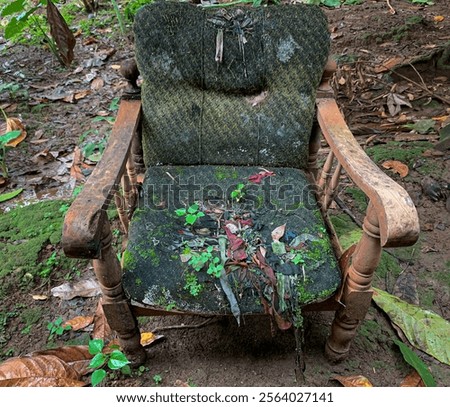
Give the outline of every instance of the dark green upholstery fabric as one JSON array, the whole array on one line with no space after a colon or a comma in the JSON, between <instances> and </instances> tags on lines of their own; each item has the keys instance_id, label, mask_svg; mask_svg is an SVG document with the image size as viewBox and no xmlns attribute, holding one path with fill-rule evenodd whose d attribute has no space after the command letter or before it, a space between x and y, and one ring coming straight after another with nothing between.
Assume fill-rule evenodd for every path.
<instances>
[{"instance_id":1,"label":"dark green upholstery fabric","mask_svg":"<svg viewBox=\"0 0 450 407\"><path fill-rule=\"evenodd\" d=\"M123 257L125 291L132 300L158 308L205 314L226 314L232 311L236 315L251 313L267 313L279 316L286 321L295 323L302 305L325 299L332 295L340 283L340 275L320 213L310 186L302 170L283 168L233 167L220 166L155 166L147 170L139 205L130 225L128 248ZM187 217L176 213L176 209L188 208L196 201L203 214L192 226L185 224ZM210 264L224 267L222 279L207 273ZM204 255L207 259L197 272L192 259ZM285 229L279 238L272 236L273 230L284 225ZM251 182L253 174L261 178L259 183ZM193 284L199 284L199 292L192 291ZM227 293L227 284L233 295Z\"/></svg>"},{"instance_id":2,"label":"dark green upholstery fabric","mask_svg":"<svg viewBox=\"0 0 450 407\"><path fill-rule=\"evenodd\" d=\"M142 76L143 130L144 159L147 166L158 164L190 165L194 164L257 165L306 168L309 138L313 120L315 95L329 51L329 35L325 16L319 7L300 5L284 5L261 7L247 6L206 10L191 4L174 2L157 2L141 8L136 16L134 26L137 62ZM223 33L223 56L221 62L216 61L217 41Z\"/></svg>"}]
</instances>

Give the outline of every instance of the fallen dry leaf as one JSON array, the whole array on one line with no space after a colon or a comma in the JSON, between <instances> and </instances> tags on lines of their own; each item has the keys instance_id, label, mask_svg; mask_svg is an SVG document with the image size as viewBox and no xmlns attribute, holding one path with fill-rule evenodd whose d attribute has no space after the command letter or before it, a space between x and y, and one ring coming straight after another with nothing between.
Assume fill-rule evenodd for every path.
<instances>
[{"instance_id":1,"label":"fallen dry leaf","mask_svg":"<svg viewBox=\"0 0 450 407\"><path fill-rule=\"evenodd\" d=\"M69 282L53 288L52 287L51 292L54 297L58 297L64 300L69 300L75 297L93 297L99 295L101 292L100 287L98 283L95 279L88 279L73 283Z\"/></svg>"},{"instance_id":2,"label":"fallen dry leaf","mask_svg":"<svg viewBox=\"0 0 450 407\"><path fill-rule=\"evenodd\" d=\"M25 132L25 127L22 122L19 118L7 118L6 121L6 127L5 131L2 131L1 134L11 132L9 131L14 131L18 130L22 132L15 138L9 141L6 145L6 146L11 147L15 147L26 138L27 134L26 130Z\"/></svg>"},{"instance_id":3,"label":"fallen dry leaf","mask_svg":"<svg viewBox=\"0 0 450 407\"><path fill-rule=\"evenodd\" d=\"M439 23L440 22L444 21L445 17L441 15L436 16L434 17L434 21Z\"/></svg>"},{"instance_id":4,"label":"fallen dry leaf","mask_svg":"<svg viewBox=\"0 0 450 407\"><path fill-rule=\"evenodd\" d=\"M51 355L38 355L34 356L28 356L11 358L0 364L0 387L9 387L13 386L20 387L28 387L32 386L39 387L45 387L57 385L61 387L70 386L83 386L86 384L80 381L80 374L72 367L58 357Z\"/></svg>"},{"instance_id":5,"label":"fallen dry leaf","mask_svg":"<svg viewBox=\"0 0 450 407\"><path fill-rule=\"evenodd\" d=\"M91 88L92 90L96 90L101 89L104 85L104 80L101 78L95 78L91 83Z\"/></svg>"},{"instance_id":6,"label":"fallen dry leaf","mask_svg":"<svg viewBox=\"0 0 450 407\"><path fill-rule=\"evenodd\" d=\"M113 338L113 332L108 323L106 317L104 313L102 304L104 299L100 298L98 304L94 318L94 327L91 336L94 339L102 339L106 342Z\"/></svg>"},{"instance_id":7,"label":"fallen dry leaf","mask_svg":"<svg viewBox=\"0 0 450 407\"><path fill-rule=\"evenodd\" d=\"M400 385L400 387L425 387L422 379L419 374L416 370L414 370L407 376L405 378Z\"/></svg>"},{"instance_id":8,"label":"fallen dry leaf","mask_svg":"<svg viewBox=\"0 0 450 407\"><path fill-rule=\"evenodd\" d=\"M140 341L141 345L145 347L149 346L157 341L158 341L164 338L164 335L156 335L151 332L143 332L142 334L141 332L141 337Z\"/></svg>"},{"instance_id":9,"label":"fallen dry leaf","mask_svg":"<svg viewBox=\"0 0 450 407\"><path fill-rule=\"evenodd\" d=\"M32 295L32 298L35 300L40 301L44 301L48 299L48 296L46 295Z\"/></svg>"},{"instance_id":10,"label":"fallen dry leaf","mask_svg":"<svg viewBox=\"0 0 450 407\"><path fill-rule=\"evenodd\" d=\"M64 322L63 326L69 326L71 327L73 331L77 331L83 329L92 324L94 320L94 316L90 316L78 316Z\"/></svg>"},{"instance_id":11,"label":"fallen dry leaf","mask_svg":"<svg viewBox=\"0 0 450 407\"><path fill-rule=\"evenodd\" d=\"M345 387L373 387L372 383L364 376L360 375L357 375L353 376L335 376L332 378L338 381Z\"/></svg>"},{"instance_id":12,"label":"fallen dry leaf","mask_svg":"<svg viewBox=\"0 0 450 407\"><path fill-rule=\"evenodd\" d=\"M409 169L407 165L399 161L393 160L390 160L386 161L381 164L383 168L390 169L399 174L401 178L403 178L407 176L409 172Z\"/></svg>"}]
</instances>

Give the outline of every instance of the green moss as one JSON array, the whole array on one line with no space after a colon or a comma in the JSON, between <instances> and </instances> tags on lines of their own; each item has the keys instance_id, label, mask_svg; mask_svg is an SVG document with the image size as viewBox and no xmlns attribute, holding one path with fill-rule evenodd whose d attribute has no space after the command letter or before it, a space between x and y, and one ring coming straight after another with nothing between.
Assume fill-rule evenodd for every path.
<instances>
[{"instance_id":1,"label":"green moss","mask_svg":"<svg viewBox=\"0 0 450 407\"><path fill-rule=\"evenodd\" d=\"M68 202L64 201L47 201L16 208L0 216L0 278L19 270L22 275L29 273L35 277L41 269L41 264L46 259L42 259L41 251L49 244L56 245L60 242L65 211L61 210L67 207ZM65 258L64 256L59 256L59 263L68 267L73 266L77 263L75 260Z\"/></svg>"},{"instance_id":2,"label":"green moss","mask_svg":"<svg viewBox=\"0 0 450 407\"><path fill-rule=\"evenodd\" d=\"M402 270L398 263L397 259L388 253L384 251L381 256L380 262L376 270L376 276L384 280L389 276L391 278L396 278L401 274Z\"/></svg>"},{"instance_id":3,"label":"green moss","mask_svg":"<svg viewBox=\"0 0 450 407\"><path fill-rule=\"evenodd\" d=\"M131 270L135 268L137 263L137 262L133 254L129 250L125 250L122 255L122 260L123 268L126 270Z\"/></svg>"},{"instance_id":4,"label":"green moss","mask_svg":"<svg viewBox=\"0 0 450 407\"><path fill-rule=\"evenodd\" d=\"M341 245L344 250L345 250L360 240L363 232L354 224L348 215L342 214L343 215L332 216L331 219L333 225L335 229Z\"/></svg>"},{"instance_id":5,"label":"green moss","mask_svg":"<svg viewBox=\"0 0 450 407\"><path fill-rule=\"evenodd\" d=\"M421 156L427 150L434 146L429 142L421 141L413 142L408 142L407 144L400 142L391 141L385 144L377 145L366 149L367 154L376 162L379 163L389 160L397 160L409 165L410 165Z\"/></svg>"},{"instance_id":6,"label":"green moss","mask_svg":"<svg viewBox=\"0 0 450 407\"><path fill-rule=\"evenodd\" d=\"M358 188L347 188L345 191L351 196L355 203L358 210L365 213L367 208L368 202L368 200L366 196L363 191Z\"/></svg>"},{"instance_id":7,"label":"green moss","mask_svg":"<svg viewBox=\"0 0 450 407\"><path fill-rule=\"evenodd\" d=\"M237 179L239 176L238 172L234 169L232 169L225 167L217 167L215 171L215 176L218 181L221 181L227 179Z\"/></svg>"}]
</instances>

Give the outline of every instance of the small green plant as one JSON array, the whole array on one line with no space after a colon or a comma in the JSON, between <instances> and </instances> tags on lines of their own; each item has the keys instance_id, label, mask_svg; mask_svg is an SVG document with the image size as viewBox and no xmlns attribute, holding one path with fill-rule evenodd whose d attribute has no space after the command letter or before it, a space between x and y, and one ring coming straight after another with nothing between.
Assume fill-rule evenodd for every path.
<instances>
[{"instance_id":1,"label":"small green plant","mask_svg":"<svg viewBox=\"0 0 450 407\"><path fill-rule=\"evenodd\" d=\"M187 208L180 208L175 210L176 215L180 217L185 217L185 225L190 225L190 226L194 225L198 218L205 216L205 214L201 211L199 211L199 205L198 203L194 203L194 204L190 206L186 209Z\"/></svg>"},{"instance_id":2,"label":"small green plant","mask_svg":"<svg viewBox=\"0 0 450 407\"><path fill-rule=\"evenodd\" d=\"M300 251L297 251L293 259L292 258L292 262L296 265L300 264L304 264L305 262L304 254Z\"/></svg>"},{"instance_id":3,"label":"small green plant","mask_svg":"<svg viewBox=\"0 0 450 407\"><path fill-rule=\"evenodd\" d=\"M69 325L63 325L63 321L62 317L58 317L56 320L47 324L47 328L49 331L48 341L50 341L56 337L56 336L60 336L65 332L70 330L73 328Z\"/></svg>"},{"instance_id":4,"label":"small green plant","mask_svg":"<svg viewBox=\"0 0 450 407\"><path fill-rule=\"evenodd\" d=\"M93 339L89 341L89 353L94 356L88 366L94 370L91 376L91 384L95 387L104 380L107 374L106 370L103 367L107 366L110 370L116 371L120 370L124 374L131 374L131 370L129 364L130 363L127 358L117 345L107 347L106 350L103 339ZM110 353L107 349L112 350Z\"/></svg>"},{"instance_id":5,"label":"small green plant","mask_svg":"<svg viewBox=\"0 0 450 407\"><path fill-rule=\"evenodd\" d=\"M244 190L245 186L243 183L241 183L237 185L236 189L233 190L230 195L232 199L236 200L236 202L238 202L242 199L244 198L245 194Z\"/></svg>"},{"instance_id":6,"label":"small green plant","mask_svg":"<svg viewBox=\"0 0 450 407\"><path fill-rule=\"evenodd\" d=\"M50 274L56 265L58 265L59 261L57 256L57 252L56 251L51 254L49 258L45 261L43 269L39 272L39 276L43 278L47 278Z\"/></svg>"},{"instance_id":7,"label":"small green plant","mask_svg":"<svg viewBox=\"0 0 450 407\"><path fill-rule=\"evenodd\" d=\"M193 273L186 273L184 289L189 291L190 294L195 297L199 295L203 288L203 286L198 280L197 276Z\"/></svg>"},{"instance_id":8,"label":"small green plant","mask_svg":"<svg viewBox=\"0 0 450 407\"><path fill-rule=\"evenodd\" d=\"M161 375L160 374L156 374L153 376L153 380L155 384L155 385L159 386L162 382L163 379Z\"/></svg>"}]
</instances>

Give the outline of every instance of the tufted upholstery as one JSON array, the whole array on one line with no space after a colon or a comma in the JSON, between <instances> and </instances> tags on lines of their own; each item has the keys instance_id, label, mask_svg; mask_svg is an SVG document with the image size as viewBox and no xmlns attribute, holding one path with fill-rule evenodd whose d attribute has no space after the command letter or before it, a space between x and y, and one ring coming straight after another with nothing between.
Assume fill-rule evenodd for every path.
<instances>
[{"instance_id":1,"label":"tufted upholstery","mask_svg":"<svg viewBox=\"0 0 450 407\"><path fill-rule=\"evenodd\" d=\"M203 9L191 4L182 4L163 1L142 7L136 16L134 25L137 63L143 79L142 93L143 115L143 144L145 165L166 164L184 165L203 164L287 166L305 169L307 162L308 144L314 113L315 90L320 80L329 50L329 37L326 19L320 8L305 5L256 7L246 6L231 9ZM220 58L217 44L223 34L223 52Z\"/></svg>"}]
</instances>

